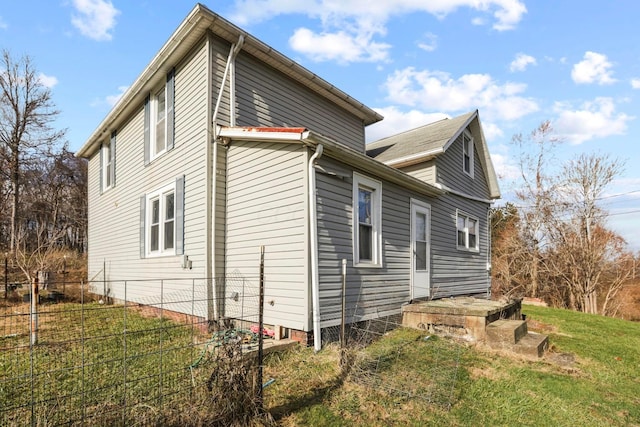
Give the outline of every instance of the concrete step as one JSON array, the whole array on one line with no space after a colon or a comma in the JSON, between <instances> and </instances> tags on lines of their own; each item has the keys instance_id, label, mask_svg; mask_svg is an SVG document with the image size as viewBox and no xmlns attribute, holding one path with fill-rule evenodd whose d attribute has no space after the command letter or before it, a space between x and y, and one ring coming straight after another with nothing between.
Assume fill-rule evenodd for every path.
<instances>
[{"instance_id":1,"label":"concrete step","mask_svg":"<svg viewBox=\"0 0 640 427\"><path fill-rule=\"evenodd\" d=\"M519 342L512 347L513 351L519 354L532 357L542 357L544 353L548 348L548 337L549 336L532 332L530 332L520 339Z\"/></svg>"},{"instance_id":2,"label":"concrete step","mask_svg":"<svg viewBox=\"0 0 640 427\"><path fill-rule=\"evenodd\" d=\"M517 344L521 339L527 335L527 325L525 321L517 320L513 320L499 319L486 326L486 338L488 343L505 344Z\"/></svg>"}]
</instances>

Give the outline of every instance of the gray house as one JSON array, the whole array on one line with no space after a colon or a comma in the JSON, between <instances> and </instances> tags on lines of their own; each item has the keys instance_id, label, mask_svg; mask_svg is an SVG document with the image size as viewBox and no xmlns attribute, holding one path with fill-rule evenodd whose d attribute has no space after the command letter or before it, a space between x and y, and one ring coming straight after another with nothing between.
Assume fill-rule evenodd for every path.
<instances>
[{"instance_id":1,"label":"gray house","mask_svg":"<svg viewBox=\"0 0 640 427\"><path fill-rule=\"evenodd\" d=\"M258 275L258 247L265 246L265 322L288 331L290 336L304 341L314 335L316 348L320 346L320 330L340 322L342 258L347 260L347 304L357 320L400 313L400 305L414 299L464 295L490 295L488 211L492 201L500 194L477 112L442 121L365 146L364 128L383 117L198 3L76 155L89 158L89 277L109 283L109 289L96 285L93 291L144 304L162 297L164 309L212 320L234 316L243 309L241 295L229 283L240 278L255 279ZM202 295L197 305L179 295Z\"/></svg>"}]
</instances>

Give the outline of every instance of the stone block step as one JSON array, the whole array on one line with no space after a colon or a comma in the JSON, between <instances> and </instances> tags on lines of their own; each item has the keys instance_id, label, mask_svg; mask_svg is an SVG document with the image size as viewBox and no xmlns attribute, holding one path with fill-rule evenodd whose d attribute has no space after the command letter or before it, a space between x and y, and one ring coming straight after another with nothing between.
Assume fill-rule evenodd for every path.
<instances>
[{"instance_id":1,"label":"stone block step","mask_svg":"<svg viewBox=\"0 0 640 427\"><path fill-rule=\"evenodd\" d=\"M527 325L525 321L517 320L512 320L500 319L487 325L486 330L487 343L514 344L519 342L523 337L527 335Z\"/></svg>"},{"instance_id":2,"label":"stone block step","mask_svg":"<svg viewBox=\"0 0 640 427\"><path fill-rule=\"evenodd\" d=\"M548 348L548 337L549 336L532 332L530 332L521 338L517 344L513 345L512 349L516 353L532 357L542 357L544 353Z\"/></svg>"}]
</instances>

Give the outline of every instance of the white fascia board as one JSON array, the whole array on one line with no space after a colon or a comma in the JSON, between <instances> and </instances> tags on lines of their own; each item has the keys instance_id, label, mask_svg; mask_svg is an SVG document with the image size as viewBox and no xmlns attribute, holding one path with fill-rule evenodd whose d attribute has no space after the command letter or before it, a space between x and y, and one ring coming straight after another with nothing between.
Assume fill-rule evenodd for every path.
<instances>
[{"instance_id":1,"label":"white fascia board","mask_svg":"<svg viewBox=\"0 0 640 427\"><path fill-rule=\"evenodd\" d=\"M224 140L257 140L280 141L300 142L309 136L309 131L306 130L298 132L276 131L264 131L256 130L256 128L249 129L245 128L227 128L219 126L216 133L216 136Z\"/></svg>"}]
</instances>

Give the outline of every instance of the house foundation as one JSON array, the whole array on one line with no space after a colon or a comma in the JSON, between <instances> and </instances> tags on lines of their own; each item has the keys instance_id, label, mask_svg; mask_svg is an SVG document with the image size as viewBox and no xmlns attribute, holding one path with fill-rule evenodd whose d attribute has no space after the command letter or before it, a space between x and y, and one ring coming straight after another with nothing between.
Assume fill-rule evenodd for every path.
<instances>
[{"instance_id":1,"label":"house foundation","mask_svg":"<svg viewBox=\"0 0 640 427\"><path fill-rule=\"evenodd\" d=\"M418 302L407 304L402 307L402 322L403 326L427 330L433 333L441 333L463 337L471 341L485 341L487 336L486 327L493 322L500 319L521 320L521 300L517 299L507 302L502 302L470 297L456 297L436 300Z\"/></svg>"}]
</instances>

